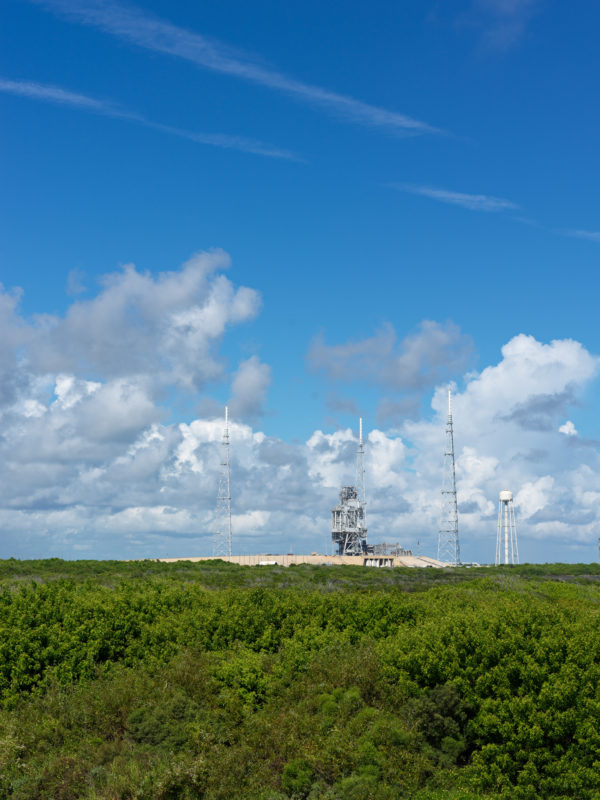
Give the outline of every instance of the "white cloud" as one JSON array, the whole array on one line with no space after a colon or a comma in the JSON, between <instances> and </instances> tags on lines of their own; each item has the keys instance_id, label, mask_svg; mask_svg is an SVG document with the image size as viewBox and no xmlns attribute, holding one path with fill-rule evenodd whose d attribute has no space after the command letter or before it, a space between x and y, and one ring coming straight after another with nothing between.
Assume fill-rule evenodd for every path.
<instances>
[{"instance_id":1,"label":"white cloud","mask_svg":"<svg viewBox=\"0 0 600 800\"><path fill-rule=\"evenodd\" d=\"M257 356L253 356L241 363L232 378L232 396L229 402L231 413L234 417L243 418L256 418L262 416L268 388L271 382L271 370L269 365L261 362Z\"/></svg>"},{"instance_id":2,"label":"white cloud","mask_svg":"<svg viewBox=\"0 0 600 800\"><path fill-rule=\"evenodd\" d=\"M313 480L325 487L338 489L344 483L353 483L355 479L352 457L356 448L356 440L353 433L350 429L336 431L331 434L326 434L319 430L315 431L307 443L309 454L309 474Z\"/></svg>"},{"instance_id":3,"label":"white cloud","mask_svg":"<svg viewBox=\"0 0 600 800\"><path fill-rule=\"evenodd\" d=\"M93 112L101 115L137 123L145 127L197 143L259 155L296 161L301 160L292 152L258 141L239 136L217 133L212 134L189 131L177 127L151 121L136 112L127 109L113 102L94 98L59 87L35 82L0 78L0 92Z\"/></svg>"},{"instance_id":4,"label":"white cloud","mask_svg":"<svg viewBox=\"0 0 600 800\"><path fill-rule=\"evenodd\" d=\"M85 278L85 274L79 269L75 268L70 271L67 278L67 285L66 289L68 295L73 296L82 294L86 292L86 287L84 282Z\"/></svg>"},{"instance_id":5,"label":"white cloud","mask_svg":"<svg viewBox=\"0 0 600 800\"><path fill-rule=\"evenodd\" d=\"M79 424L89 439L100 441L123 441L129 443L133 436L137 436L162 415L142 382L120 379L105 384L82 403L79 418Z\"/></svg>"},{"instance_id":6,"label":"white cloud","mask_svg":"<svg viewBox=\"0 0 600 800\"><path fill-rule=\"evenodd\" d=\"M584 230L578 229L580 230L570 230L564 231L564 234L572 237L586 239L590 241L596 242L600 242L600 231L594 231Z\"/></svg>"},{"instance_id":7,"label":"white cloud","mask_svg":"<svg viewBox=\"0 0 600 800\"><path fill-rule=\"evenodd\" d=\"M197 254L176 271L160 273L157 277L139 272L131 264L104 278L100 292L94 298L72 302L64 317L48 316L38 318L28 352L30 366L37 372L85 374L107 378L146 376L154 382L175 382L186 388L197 390L207 382L222 377L222 368L214 350L227 329L231 326L253 319L261 306L257 291L243 287L236 289L225 276L215 273L228 267L230 258L221 251Z\"/></svg>"},{"instance_id":8,"label":"white cloud","mask_svg":"<svg viewBox=\"0 0 600 800\"><path fill-rule=\"evenodd\" d=\"M430 186L396 183L391 183L392 187L408 193L419 195L450 204L461 206L470 210L489 212L495 212L518 209L518 205L508 200L489 195L479 194L469 194Z\"/></svg>"},{"instance_id":9,"label":"white cloud","mask_svg":"<svg viewBox=\"0 0 600 800\"><path fill-rule=\"evenodd\" d=\"M540 0L472 0L471 7L467 12L460 15L458 21L460 26L474 27L481 32L482 44L485 49L495 51L505 51L516 45L524 36L530 21L541 4Z\"/></svg>"},{"instance_id":10,"label":"white cloud","mask_svg":"<svg viewBox=\"0 0 600 800\"><path fill-rule=\"evenodd\" d=\"M29 377L21 367L19 354L30 338L31 332L29 327L19 314L19 306L21 298L21 290L6 291L0 283L0 409L5 404L13 402L19 393L25 390Z\"/></svg>"},{"instance_id":11,"label":"white cloud","mask_svg":"<svg viewBox=\"0 0 600 800\"><path fill-rule=\"evenodd\" d=\"M63 409L67 409L72 407L78 403L84 398L92 394L101 387L101 383L76 379L73 375L57 375L55 384L54 393L57 399L57 404Z\"/></svg>"},{"instance_id":12,"label":"white cloud","mask_svg":"<svg viewBox=\"0 0 600 800\"><path fill-rule=\"evenodd\" d=\"M567 420L564 424L559 427L559 432L564 434L568 436L577 436L578 432L574 424L571 420Z\"/></svg>"},{"instance_id":13,"label":"white cloud","mask_svg":"<svg viewBox=\"0 0 600 800\"><path fill-rule=\"evenodd\" d=\"M496 365L466 376L464 390L453 395L453 412L457 458L458 503L467 509L460 519L462 534L475 550L486 534L488 559L492 557L497 499L500 488L514 491L520 536L533 540L546 537L555 542L564 540L564 529L557 522L570 524L572 533L579 541L592 541L600 517L592 502L581 495L582 484L589 484L592 475L598 481L600 462L596 448L575 449L568 446L570 437L558 435L558 420L598 374L599 359L574 340L558 340L544 345L530 336L518 335L502 348L502 360ZM431 402L437 418L406 423L401 430L417 453L413 463L419 477L416 483L426 485L433 494L441 469L442 435L447 402L445 387L438 387ZM530 544L528 557L544 560L546 553ZM435 521L433 514L428 522L433 528Z\"/></svg>"},{"instance_id":14,"label":"white cloud","mask_svg":"<svg viewBox=\"0 0 600 800\"><path fill-rule=\"evenodd\" d=\"M0 347L0 363L5 391L0 408L2 435L0 439L0 507L10 507L17 521L29 514L33 530L42 523L45 530L68 513L80 531L99 531L107 518L122 519L121 512L130 507L151 507L175 495L173 475L182 436L176 425L163 424L166 412L159 402L176 386L195 392L210 380L227 378L218 353L219 341L231 326L253 319L261 303L255 290L235 287L220 271L228 266L228 257L222 252L197 254L178 270L153 275L138 272L132 265L104 278L96 296L71 303L63 316L42 316L29 320L18 314L19 293L0 293L0 328L4 333Z\"/></svg>"},{"instance_id":15,"label":"white cloud","mask_svg":"<svg viewBox=\"0 0 600 800\"><path fill-rule=\"evenodd\" d=\"M463 371L472 358L473 344L470 337L461 333L460 329L452 322L440 323L426 319L419 326L418 330L399 341L392 325L386 324L374 336L337 345L327 345L322 335L317 336L312 342L307 355L308 364L313 371L323 374L333 383L350 385L365 380L395 394L391 397L383 397L378 408L378 417L381 422L399 418L415 410L424 390Z\"/></svg>"},{"instance_id":16,"label":"white cloud","mask_svg":"<svg viewBox=\"0 0 600 800\"><path fill-rule=\"evenodd\" d=\"M519 510L522 519L527 519L543 509L548 505L555 481L553 477L549 475L544 475L536 480L527 482L517 493L515 497L515 504Z\"/></svg>"},{"instance_id":17,"label":"white cloud","mask_svg":"<svg viewBox=\"0 0 600 800\"><path fill-rule=\"evenodd\" d=\"M4 79L0 77L0 92L6 93L38 100L95 111L103 114L118 115L122 113L116 105L55 86L29 81Z\"/></svg>"},{"instance_id":18,"label":"white cloud","mask_svg":"<svg viewBox=\"0 0 600 800\"><path fill-rule=\"evenodd\" d=\"M224 420L195 418L187 423L167 421L159 401L161 391L180 384L188 364L200 363L192 384L201 384L220 372L218 352L211 348L234 322L242 322L256 313L258 297L236 288L214 270L227 264L222 253L189 261L181 270L153 277L129 268L106 280L95 298L73 304L63 317L30 322L19 317L16 296L2 296L0 322L20 356L4 351L8 371L16 374L15 391L3 406L0 445L0 516L3 555L89 555L124 558L210 553ZM499 363L467 374L453 399L462 557L482 561L493 559L498 491L507 487L514 492L522 558L546 559L553 546L586 554L596 540L600 518L600 460L598 449L566 431L569 407L579 401L598 374L599 359L574 340L558 340L545 344L521 334L504 345ZM238 552L328 550L330 510L336 503L340 485L355 481L356 430L316 431L304 442L286 442L251 427L236 415L231 422L231 447L234 547ZM396 541L435 554L439 513L447 387L439 385L433 393L431 413L390 430L376 428L367 432L367 516L371 541ZM270 376L268 367L253 356L239 364L231 392L248 414L260 411ZM408 343L404 349L391 343L381 379L396 380L387 368L400 363L408 376L419 359L430 364L429 348ZM356 350L336 351L333 366L341 371ZM95 335L84 332L85 319ZM372 379L366 365L361 377ZM119 339L129 352L118 349Z\"/></svg>"},{"instance_id":19,"label":"white cloud","mask_svg":"<svg viewBox=\"0 0 600 800\"><path fill-rule=\"evenodd\" d=\"M407 482L406 477L402 474L405 466L406 454L406 445L402 438L376 429L369 433L366 446L368 451L368 456L366 460L366 466L369 477L369 483L374 489L393 488L406 488Z\"/></svg>"},{"instance_id":20,"label":"white cloud","mask_svg":"<svg viewBox=\"0 0 600 800\"><path fill-rule=\"evenodd\" d=\"M426 123L397 112L368 104L354 98L294 79L214 40L177 26L132 6L124 6L106 0L32 0L43 7L47 7L72 20L95 27L149 50L180 58L212 71L231 76L272 89L314 106L319 106L345 119L369 126L410 133L439 133L440 131Z\"/></svg>"}]
</instances>

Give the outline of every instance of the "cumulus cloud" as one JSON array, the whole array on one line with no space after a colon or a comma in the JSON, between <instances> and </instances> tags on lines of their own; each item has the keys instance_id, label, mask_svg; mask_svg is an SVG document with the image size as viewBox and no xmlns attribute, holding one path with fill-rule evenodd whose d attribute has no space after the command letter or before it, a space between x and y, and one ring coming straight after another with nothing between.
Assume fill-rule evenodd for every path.
<instances>
[{"instance_id":1,"label":"cumulus cloud","mask_svg":"<svg viewBox=\"0 0 600 800\"><path fill-rule=\"evenodd\" d=\"M62 317L27 320L18 315L18 295L2 295L0 324L7 333L2 368L18 377L2 408L0 446L0 519L3 556L82 555L129 558L210 553L224 421L216 417L176 421L165 418L158 391L189 384L182 377L197 348L199 363L189 386L204 385L221 370L216 345L228 327L255 315L259 298L249 290L236 289L217 270L225 257L213 254L193 260L176 272L153 277L128 268L104 281L96 297L74 303ZM571 547L577 556L589 557L600 521L600 458L597 443L583 446L568 418L570 408L580 402L599 371L599 359L574 340L541 341L521 334L504 345L499 362L466 374L453 398L458 494L463 558L484 561L494 558L498 490L508 488L514 492L522 558L552 558L552 547ZM234 547L237 552L277 551L283 549L328 551L330 515L341 485L354 482L357 430L316 431L304 441L286 442L251 426L248 421L262 411L271 371L256 356L241 361L232 379L232 402L239 404L231 425L231 453ZM317 363L338 377L356 362L360 380L377 380L382 388L400 386L399 371L410 384L432 394L431 412L390 429L382 425L368 431L366 450L367 519L370 541L397 541L435 555L439 517L447 388L439 382L436 340L442 351L462 340L458 332L432 323L399 343L388 329L365 342L317 350ZM82 329L85 316L97 334L97 343ZM119 363L118 334L129 350ZM68 332L82 337L68 346ZM422 362L426 378L415 367Z\"/></svg>"},{"instance_id":2,"label":"cumulus cloud","mask_svg":"<svg viewBox=\"0 0 600 800\"><path fill-rule=\"evenodd\" d=\"M161 382L174 382L191 390L200 390L206 383L222 376L222 367L215 353L215 349L228 327L253 319L260 308L260 297L255 290L243 287L237 289L223 274L216 274L229 266L229 257L222 251L196 254L178 270L160 273L156 276L140 272L131 264L103 278L100 292L94 297L73 302L63 317L51 316L38 317L35 324L35 334L29 346L29 363L36 372L84 374L109 378L144 375Z\"/></svg>"},{"instance_id":3,"label":"cumulus cloud","mask_svg":"<svg viewBox=\"0 0 600 800\"><path fill-rule=\"evenodd\" d=\"M564 424L559 427L559 432L564 434L568 436L577 436L578 432L574 424L571 420L567 420Z\"/></svg>"},{"instance_id":4,"label":"cumulus cloud","mask_svg":"<svg viewBox=\"0 0 600 800\"><path fill-rule=\"evenodd\" d=\"M440 323L425 319L416 332L399 341L392 325L386 324L374 336L337 345L327 345L322 335L317 336L312 342L307 355L308 364L313 371L323 374L328 380L337 384L352 384L363 380L394 392L393 398L385 397L380 403L378 417L384 421L413 412L423 391L463 371L472 358L473 344L471 338L461 333L460 329L452 322Z\"/></svg>"},{"instance_id":5,"label":"cumulus cloud","mask_svg":"<svg viewBox=\"0 0 600 800\"><path fill-rule=\"evenodd\" d=\"M232 385L232 396L229 402L230 409L233 416L253 419L262 416L268 388L271 382L271 370L269 365L262 363L256 355L240 363L240 364L233 376Z\"/></svg>"},{"instance_id":6,"label":"cumulus cloud","mask_svg":"<svg viewBox=\"0 0 600 800\"><path fill-rule=\"evenodd\" d=\"M352 414L354 416L359 416L359 411L357 403L351 398L345 397L341 394L335 391L328 391L326 398L326 404L329 409L335 412L346 413Z\"/></svg>"},{"instance_id":7,"label":"cumulus cloud","mask_svg":"<svg viewBox=\"0 0 600 800\"><path fill-rule=\"evenodd\" d=\"M544 344L530 336L518 335L505 345L499 363L467 376L464 390L453 395L458 496L464 510L460 522L464 537L487 537L489 558L493 547L494 523L499 491L506 487L515 493L519 534L532 540L547 538L551 542L592 541L599 516L590 499L583 500L582 482L589 486L590 475L598 476L600 461L597 448L588 447L585 455L569 446L571 437L559 434L556 417L579 400L584 390L598 375L600 361L575 340L559 340ZM413 465L423 485L432 487L441 467L441 459L434 460L431 454L441 453L443 424L446 411L446 394L443 386L435 391L432 403L436 418L405 423L401 431L415 450ZM544 559L548 554L533 543L524 549L530 558ZM574 515L570 505L579 496L579 510L587 513ZM573 526L566 532L563 522L568 518ZM429 524L436 524L432 513Z\"/></svg>"},{"instance_id":8,"label":"cumulus cloud","mask_svg":"<svg viewBox=\"0 0 600 800\"><path fill-rule=\"evenodd\" d=\"M460 527L464 558L485 561L494 559L498 492L506 487L514 491L522 559L555 558L559 548L572 547L585 559L597 536L600 459L597 448L588 447L583 454L569 446L572 437L560 434L555 417L580 401L585 390L598 375L600 360L572 339L543 343L530 336L518 335L503 347L498 363L464 376L464 388L453 396ZM327 549L330 514L341 484L354 482L357 431L342 429L332 433L316 430L305 443L289 444L248 430L235 447L239 502L245 507L272 512L263 534L265 542L270 532L281 543L281 531L306 543L305 549ZM433 393L432 414L415 421L407 420L393 430L375 428L367 437L367 518L371 541L396 541L413 548L420 539L422 550L434 554L441 507L440 498L447 403L446 386L438 386ZM344 375L345 357L363 353L360 347L333 360L335 374ZM369 380L372 373L365 368L364 377Z\"/></svg>"},{"instance_id":9,"label":"cumulus cloud","mask_svg":"<svg viewBox=\"0 0 600 800\"><path fill-rule=\"evenodd\" d=\"M59 538L72 531L71 549L97 546L99 537L129 521L133 532L146 520L155 520L157 530L186 535L198 526L198 518L187 506L192 493L185 494L185 480L173 494L173 473L183 432L166 421L167 412L161 403L166 393L183 390L195 395L214 379L228 379L217 348L227 329L255 318L261 302L256 290L235 286L222 273L230 261L224 252L198 253L179 269L154 275L139 272L132 264L102 279L96 295L72 302L63 315L24 317L19 311L19 292L0 291L0 368L3 392L0 398L0 502L8 540L26 530L26 521L42 540L47 535L46 552L53 552L53 530ZM241 367L236 386L238 398L256 411L266 389L269 367L251 358ZM250 380L251 367L264 382ZM181 500L176 507L171 501L174 493Z\"/></svg>"},{"instance_id":10,"label":"cumulus cloud","mask_svg":"<svg viewBox=\"0 0 600 800\"><path fill-rule=\"evenodd\" d=\"M571 386L564 391L553 394L544 394L531 396L526 401L516 404L504 418L508 421L513 421L526 430L552 430L555 426L555 420L564 413L566 408L575 405L576 401Z\"/></svg>"},{"instance_id":11,"label":"cumulus cloud","mask_svg":"<svg viewBox=\"0 0 600 800\"><path fill-rule=\"evenodd\" d=\"M30 378L19 366L19 353L30 337L30 330L20 316L18 311L21 295L20 290L8 291L0 283L0 408L5 404L13 402L20 391L24 390Z\"/></svg>"}]
</instances>

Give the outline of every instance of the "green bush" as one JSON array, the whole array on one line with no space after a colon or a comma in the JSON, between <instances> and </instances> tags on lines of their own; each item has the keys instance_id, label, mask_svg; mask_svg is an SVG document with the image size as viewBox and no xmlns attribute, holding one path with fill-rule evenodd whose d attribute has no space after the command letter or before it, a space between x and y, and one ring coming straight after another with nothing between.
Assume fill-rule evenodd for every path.
<instances>
[{"instance_id":1,"label":"green bush","mask_svg":"<svg viewBox=\"0 0 600 800\"><path fill-rule=\"evenodd\" d=\"M306 798L311 790L314 778L314 772L310 764L303 758L295 758L288 762L285 766L283 770L281 782L283 790L290 796L296 798Z\"/></svg>"},{"instance_id":2,"label":"green bush","mask_svg":"<svg viewBox=\"0 0 600 800\"><path fill-rule=\"evenodd\" d=\"M415 798L419 800L468 800L484 797L596 800L600 795L600 573L594 565L526 565L515 568L381 571L350 567L242 568L227 564L162 564L154 562L9 562L0 562L0 799L63 798L205 798L209 800L307 798Z\"/></svg>"}]
</instances>

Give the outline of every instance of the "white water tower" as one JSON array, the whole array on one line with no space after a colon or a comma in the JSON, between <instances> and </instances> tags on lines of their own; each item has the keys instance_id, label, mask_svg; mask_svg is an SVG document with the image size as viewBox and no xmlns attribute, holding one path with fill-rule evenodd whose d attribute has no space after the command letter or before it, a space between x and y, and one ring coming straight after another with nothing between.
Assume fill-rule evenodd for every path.
<instances>
[{"instance_id":1,"label":"white water tower","mask_svg":"<svg viewBox=\"0 0 600 800\"><path fill-rule=\"evenodd\" d=\"M495 564L519 564L519 559L513 496L512 491L504 490L499 493L499 504Z\"/></svg>"}]
</instances>

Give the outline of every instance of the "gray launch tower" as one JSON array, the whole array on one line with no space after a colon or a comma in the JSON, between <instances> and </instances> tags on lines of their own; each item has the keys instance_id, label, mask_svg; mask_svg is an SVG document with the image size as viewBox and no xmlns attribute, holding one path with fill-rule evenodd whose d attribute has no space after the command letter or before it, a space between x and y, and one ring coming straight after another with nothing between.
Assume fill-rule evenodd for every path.
<instances>
[{"instance_id":1,"label":"gray launch tower","mask_svg":"<svg viewBox=\"0 0 600 800\"><path fill-rule=\"evenodd\" d=\"M458 528L458 514L455 469L455 465L451 395L448 389L448 411L446 429L446 443L444 455L444 472L442 490L442 507L440 523L438 534L438 559L456 567L461 564Z\"/></svg>"},{"instance_id":2,"label":"gray launch tower","mask_svg":"<svg viewBox=\"0 0 600 800\"><path fill-rule=\"evenodd\" d=\"M337 555L359 555L369 552L367 541L364 457L364 447L362 431L362 417L359 424L359 440L356 465L356 486L343 486L340 493L340 503L332 511L332 541L337 550Z\"/></svg>"}]
</instances>

